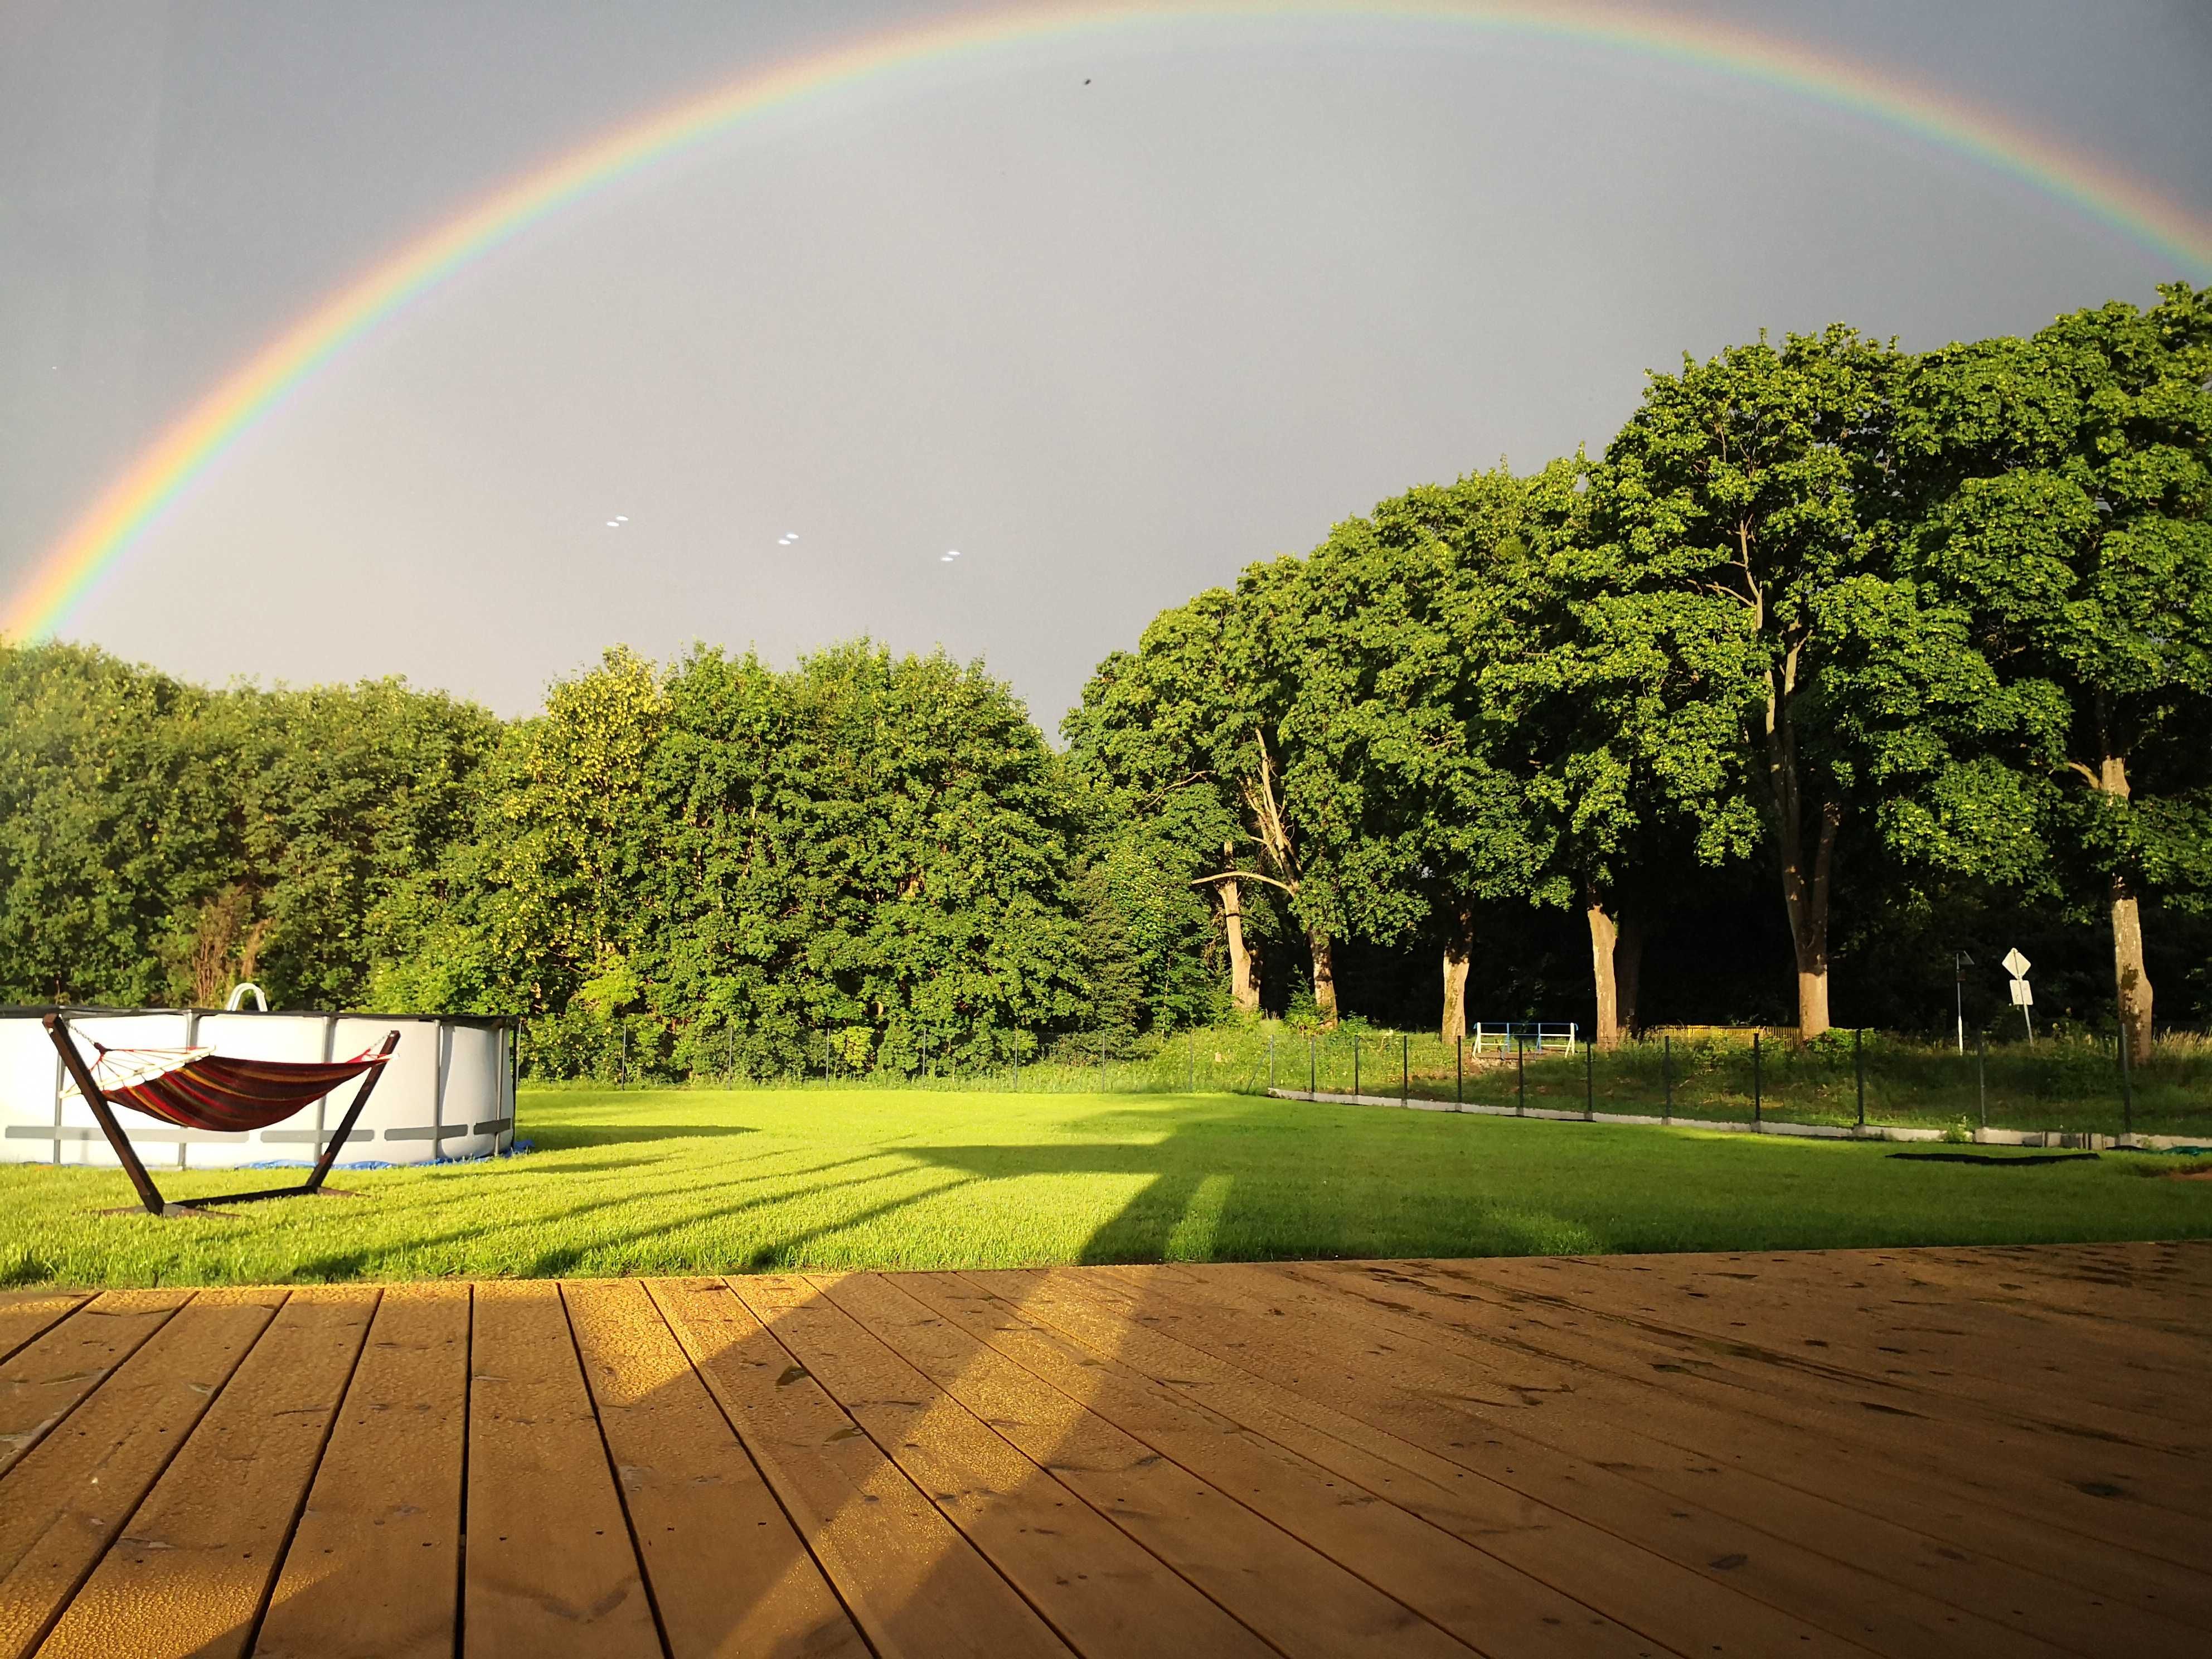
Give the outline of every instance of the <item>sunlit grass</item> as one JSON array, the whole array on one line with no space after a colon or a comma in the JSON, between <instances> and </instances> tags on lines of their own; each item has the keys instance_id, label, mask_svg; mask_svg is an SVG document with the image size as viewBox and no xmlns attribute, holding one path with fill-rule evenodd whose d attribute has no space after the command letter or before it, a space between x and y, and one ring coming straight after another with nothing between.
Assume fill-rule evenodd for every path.
<instances>
[{"instance_id":1,"label":"sunlit grass","mask_svg":"<svg viewBox=\"0 0 2212 1659\"><path fill-rule=\"evenodd\" d=\"M136 1285L511 1275L605 1275L793 1268L987 1267L1106 1261L1358 1257L2105 1240L2212 1235L2212 1183L2150 1179L2186 1161L2125 1155L2021 1170L1904 1160L1890 1147L1318 1105L1228 1095L1113 1096L823 1089L525 1091L520 1125L538 1150L498 1164L339 1175L357 1197L280 1200L205 1219L98 1214L131 1198L120 1172L0 1165L0 1283ZM283 1176L216 1171L161 1177L179 1200Z\"/></svg>"}]
</instances>

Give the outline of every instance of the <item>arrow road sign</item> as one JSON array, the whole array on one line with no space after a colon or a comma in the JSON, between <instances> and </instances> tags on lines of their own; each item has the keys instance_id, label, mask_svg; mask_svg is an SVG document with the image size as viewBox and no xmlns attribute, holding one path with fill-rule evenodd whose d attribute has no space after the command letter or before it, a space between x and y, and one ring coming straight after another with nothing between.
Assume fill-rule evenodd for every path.
<instances>
[{"instance_id":1,"label":"arrow road sign","mask_svg":"<svg viewBox=\"0 0 2212 1659\"><path fill-rule=\"evenodd\" d=\"M2027 975L2032 964L2029 960L2016 948L2013 948L2002 960L2002 964L2014 979L2020 979Z\"/></svg>"}]
</instances>

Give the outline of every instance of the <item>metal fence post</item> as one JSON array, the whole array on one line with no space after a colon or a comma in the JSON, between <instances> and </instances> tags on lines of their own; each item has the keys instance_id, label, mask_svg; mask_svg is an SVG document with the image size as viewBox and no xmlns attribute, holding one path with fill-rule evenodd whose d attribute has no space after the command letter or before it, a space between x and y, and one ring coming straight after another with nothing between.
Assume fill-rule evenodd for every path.
<instances>
[{"instance_id":1,"label":"metal fence post","mask_svg":"<svg viewBox=\"0 0 2212 1659\"><path fill-rule=\"evenodd\" d=\"M1455 1039L1455 1107L1463 1106L1463 1073L1464 1035L1462 1034Z\"/></svg>"},{"instance_id":2,"label":"metal fence post","mask_svg":"<svg viewBox=\"0 0 2212 1659\"><path fill-rule=\"evenodd\" d=\"M1187 1049L1188 1058L1188 1083L1187 1092L1195 1092L1195 1027L1188 1035Z\"/></svg>"},{"instance_id":3,"label":"metal fence post","mask_svg":"<svg viewBox=\"0 0 2212 1659\"><path fill-rule=\"evenodd\" d=\"M1671 1120L1672 1083L1671 1065L1671 1033L1662 1036L1662 1125Z\"/></svg>"},{"instance_id":4,"label":"metal fence post","mask_svg":"<svg viewBox=\"0 0 2212 1659\"><path fill-rule=\"evenodd\" d=\"M1856 1106L1856 1127L1863 1130L1865 1124L1865 1099L1863 1045L1863 1028L1854 1028L1854 1059Z\"/></svg>"},{"instance_id":5,"label":"metal fence post","mask_svg":"<svg viewBox=\"0 0 2212 1659\"><path fill-rule=\"evenodd\" d=\"M2118 1037L2118 1047L2124 1109L2124 1134L2132 1139L2132 1087L2129 1054L2129 1034L2123 1021Z\"/></svg>"},{"instance_id":6,"label":"metal fence post","mask_svg":"<svg viewBox=\"0 0 2212 1659\"><path fill-rule=\"evenodd\" d=\"M1309 1031L1310 1071L1309 1100L1317 1097L1317 1060L1316 1054L1317 1036L1316 1033Z\"/></svg>"},{"instance_id":7,"label":"metal fence post","mask_svg":"<svg viewBox=\"0 0 2212 1659\"><path fill-rule=\"evenodd\" d=\"M1401 1031L1401 1108L1409 1103L1410 1060L1410 1033Z\"/></svg>"},{"instance_id":8,"label":"metal fence post","mask_svg":"<svg viewBox=\"0 0 2212 1659\"><path fill-rule=\"evenodd\" d=\"M1586 1042L1583 1045L1585 1060L1585 1120L1594 1121L1594 1044Z\"/></svg>"},{"instance_id":9,"label":"metal fence post","mask_svg":"<svg viewBox=\"0 0 2212 1659\"><path fill-rule=\"evenodd\" d=\"M1267 1042L1268 1079L1268 1091L1272 1096L1276 1085L1275 1031L1270 1028Z\"/></svg>"},{"instance_id":10,"label":"metal fence post","mask_svg":"<svg viewBox=\"0 0 2212 1659\"><path fill-rule=\"evenodd\" d=\"M1757 1127L1763 1121L1761 1033L1754 1030L1753 1048L1753 1125Z\"/></svg>"},{"instance_id":11,"label":"metal fence post","mask_svg":"<svg viewBox=\"0 0 2212 1659\"><path fill-rule=\"evenodd\" d=\"M1359 1093L1359 1081L1360 1041L1358 1032L1355 1030L1352 1034L1353 1058L1352 1093L1355 1102Z\"/></svg>"},{"instance_id":12,"label":"metal fence post","mask_svg":"<svg viewBox=\"0 0 2212 1659\"><path fill-rule=\"evenodd\" d=\"M1525 1044L1516 1038L1516 1115L1525 1115Z\"/></svg>"}]
</instances>

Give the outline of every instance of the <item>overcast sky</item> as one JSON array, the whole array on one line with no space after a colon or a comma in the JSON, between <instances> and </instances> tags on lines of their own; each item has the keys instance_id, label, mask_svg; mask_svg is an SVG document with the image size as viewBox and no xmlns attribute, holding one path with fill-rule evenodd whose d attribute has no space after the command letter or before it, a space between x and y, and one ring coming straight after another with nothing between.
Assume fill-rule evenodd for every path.
<instances>
[{"instance_id":1,"label":"overcast sky","mask_svg":"<svg viewBox=\"0 0 2212 1659\"><path fill-rule=\"evenodd\" d=\"M816 95L590 198L479 261L316 375L155 527L64 632L194 678L317 681L399 672L514 713L618 640L665 659L696 639L789 659L853 635L985 659L1052 728L1097 660L1167 606L1413 483L1603 445L1653 369L1753 335L1848 320L1915 347L2010 331L2185 273L2112 227L1974 161L1855 115L1687 64L1373 18L1146 25L986 51ZM817 47L958 9L894 3L174 3L12 0L0 9L0 587L12 590L105 484L193 400L317 300L471 199L627 118ZM1681 6L1935 85L2212 213L2212 7L2199 0L1829 2Z\"/></svg>"}]
</instances>

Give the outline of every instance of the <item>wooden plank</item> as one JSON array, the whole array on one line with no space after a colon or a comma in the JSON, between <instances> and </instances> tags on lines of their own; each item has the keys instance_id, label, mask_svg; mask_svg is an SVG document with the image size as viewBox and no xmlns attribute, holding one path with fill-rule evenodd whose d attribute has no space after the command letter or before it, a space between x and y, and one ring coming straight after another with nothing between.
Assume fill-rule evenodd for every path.
<instances>
[{"instance_id":1,"label":"wooden plank","mask_svg":"<svg viewBox=\"0 0 2212 1659\"><path fill-rule=\"evenodd\" d=\"M1613 1372L1563 1358L1542 1403L1577 1402L1662 1444L1694 1455L1698 1467L1741 1469L1895 1521L1936 1543L1933 1571L1945 1574L1962 1557L2000 1560L2050 1578L2093 1586L2092 1604L2118 1601L2191 1626L2212 1620L2212 1585L2202 1575L2127 1549L2119 1544L2012 1514L1960 1487L1927 1479L1923 1472L1892 1460L1870 1457L1823 1437L1789 1431L1749 1412L1730 1412L1689 1397L1679 1376L1643 1369ZM1432 1282L1414 1272L1417 1264L1302 1264L1282 1270L1292 1278L1326 1279L1348 1293L1369 1297L1376 1317L1392 1323L1402 1317L1480 1340L1525 1364L1528 1355L1517 1348L1526 1322L1448 1281ZM1565 1356L1574 1352L1571 1342L1551 1341Z\"/></svg>"},{"instance_id":2,"label":"wooden plank","mask_svg":"<svg viewBox=\"0 0 2212 1659\"><path fill-rule=\"evenodd\" d=\"M722 1281L688 1279L646 1282L696 1369L878 1654L1001 1659L1035 1654L1065 1659L1070 1650Z\"/></svg>"},{"instance_id":3,"label":"wooden plank","mask_svg":"<svg viewBox=\"0 0 2212 1659\"><path fill-rule=\"evenodd\" d=\"M0 1301L0 1362L4 1362L92 1298L87 1293L25 1291L7 1293Z\"/></svg>"},{"instance_id":4,"label":"wooden plank","mask_svg":"<svg viewBox=\"0 0 2212 1659\"><path fill-rule=\"evenodd\" d=\"M1989 1273L1960 1273L1917 1258L1902 1262L1869 1252L1820 1252L1790 1260L1757 1259L1758 1283L1784 1297L1801 1287L1819 1295L1824 1280L1880 1301L1881 1305L1911 1317L1937 1309L1947 1325L1965 1326L1947 1334L1990 1338L1991 1353L2004 1353L2012 1333L2025 1333L2040 1348L2046 1339L2080 1359L2090 1374L2186 1384L2212 1363L2212 1334L2170 1332L2100 1318L2093 1313L2008 1290ZM1700 1278L1724 1275L1729 1284L1743 1283L1736 1270L1711 1257L1693 1258ZM1645 1277L1653 1257L1624 1258ZM1709 1297L1715 1286L1682 1283L1685 1296L1702 1289ZM1681 1283L1686 1276L1675 1273L1669 1280Z\"/></svg>"},{"instance_id":5,"label":"wooden plank","mask_svg":"<svg viewBox=\"0 0 2212 1659\"><path fill-rule=\"evenodd\" d=\"M923 1310L896 1324L898 1351L939 1387L994 1428L1149 1550L1285 1654L1351 1654L1386 1647L1392 1652L1457 1654L1462 1645L1405 1606L1360 1581L1218 1489L1167 1461L1088 1410L1083 1400L1071 1396Z\"/></svg>"},{"instance_id":6,"label":"wooden plank","mask_svg":"<svg viewBox=\"0 0 2212 1659\"><path fill-rule=\"evenodd\" d=\"M930 1324L947 1323L1078 1401L1109 1424L1245 1505L1466 1643L1492 1656L1649 1654L1649 1640L1392 1504L1201 1406L1115 1358L1097 1357L956 1274L903 1274L842 1280L828 1286L830 1295L896 1347L932 1340Z\"/></svg>"},{"instance_id":7,"label":"wooden plank","mask_svg":"<svg viewBox=\"0 0 2212 1659\"><path fill-rule=\"evenodd\" d=\"M1316 1319L1300 1320L1292 1337L1280 1312L1223 1282L1172 1269L1105 1269L1137 1290L1149 1318L1175 1322L1178 1336L1279 1376L1288 1386L1348 1409L1427 1449L1596 1526L1603 1527L1847 1640L1892 1653L1948 1659L1964 1643L1979 1651L2054 1655L2059 1650L2025 1633L2004 1630L1831 1556L1668 1494L1583 1456L1559 1451L1503 1425L1497 1413L1454 1401L1448 1381L1401 1384L1395 1375L1407 1358Z\"/></svg>"},{"instance_id":8,"label":"wooden plank","mask_svg":"<svg viewBox=\"0 0 2212 1659\"><path fill-rule=\"evenodd\" d=\"M654 1656L663 1649L556 1282L486 1281L476 1286L471 1362L466 1547L464 1583L464 1653L486 1659L508 1656Z\"/></svg>"},{"instance_id":9,"label":"wooden plank","mask_svg":"<svg viewBox=\"0 0 2212 1659\"><path fill-rule=\"evenodd\" d=\"M1885 1275L1875 1283L1821 1253L1805 1253L1806 1259L1779 1262L1765 1259L1743 1271L1721 1267L1709 1257L1577 1259L1577 1265L1609 1281L1639 1314L1680 1328L1726 1335L1747 1320L1788 1351L1870 1377L1904 1376L1930 1389L1975 1401L2015 1400L2014 1411L2045 1416L2060 1398L2110 1413L2113 1428L2148 1443L2184 1444L2203 1435L2199 1394L2205 1357L2164 1367L2145 1358L2142 1343L2118 1344L2080 1324L2057 1328L2049 1314L1990 1306L1950 1291L1908 1286ZM2139 1425L2148 1417L2166 1425L2148 1434Z\"/></svg>"},{"instance_id":10,"label":"wooden plank","mask_svg":"<svg viewBox=\"0 0 2212 1659\"><path fill-rule=\"evenodd\" d=\"M1832 1398L1854 1397L1868 1387L1901 1390L1909 1407L1929 1416L1979 1425L2006 1420L2031 1431L2088 1432L2106 1443L2199 1456L2212 1449L2212 1437L2194 1409L2161 1419L2147 1415L2140 1401L2125 1408L2101 1406L2081 1393L1988 1376L1956 1379L1925 1367L1907 1365L1905 1351L1892 1344L1887 1355L1871 1344L1857 1345L1838 1322L1842 1310L1832 1297L1794 1283L1784 1321L1780 1303L1762 1308L1752 1294L1759 1269L1748 1265L1727 1275L1727 1296L1717 1303L1710 1293L1677 1297L1662 1312L1645 1285L1612 1268L1565 1259L1554 1264L1560 1281L1541 1291L1567 1305L1619 1321L1648 1334L1720 1341L1732 1356L1786 1369L1800 1385ZM1500 1281L1534 1290L1510 1262L1495 1270ZM1808 1347L1802 1333L1814 1324L1827 1334Z\"/></svg>"},{"instance_id":11,"label":"wooden plank","mask_svg":"<svg viewBox=\"0 0 2212 1659\"><path fill-rule=\"evenodd\" d=\"M189 1291L106 1292L62 1323L21 1347L0 1370L0 1478L28 1452L191 1297Z\"/></svg>"},{"instance_id":12,"label":"wooden plank","mask_svg":"<svg viewBox=\"0 0 2212 1659\"><path fill-rule=\"evenodd\" d=\"M273 1580L377 1303L374 1286L321 1286L293 1292L39 1650L42 1659L98 1659L123 1651L148 1659L242 1656Z\"/></svg>"},{"instance_id":13,"label":"wooden plank","mask_svg":"<svg viewBox=\"0 0 2212 1659\"><path fill-rule=\"evenodd\" d=\"M16 1659L33 1650L266 1327L285 1296L282 1290L200 1291L106 1378L96 1393L0 1480L0 1659Z\"/></svg>"},{"instance_id":14,"label":"wooden plank","mask_svg":"<svg viewBox=\"0 0 2212 1659\"><path fill-rule=\"evenodd\" d=\"M1582 1306L1561 1293L1568 1282L1557 1272L1528 1279L1526 1262L1420 1263L1454 1285L1467 1285L1517 1312L1528 1325L1523 1338L1556 1352L1571 1340L1591 1362L1626 1375L1659 1371L1680 1390L1726 1410L1761 1417L1793 1432L1824 1437L1859 1454L1951 1482L2016 1515L2058 1523L2187 1567L2212 1547L2212 1529L2199 1511L2212 1501L2185 1461L2097 1437L1922 1409L1922 1396L1885 1387L1828 1387L1711 1340L1672 1337Z\"/></svg>"},{"instance_id":15,"label":"wooden plank","mask_svg":"<svg viewBox=\"0 0 2212 1659\"><path fill-rule=\"evenodd\" d=\"M1014 1270L963 1274L1103 1358L1118 1358L1145 1369L1184 1395L1606 1613L1676 1653L1861 1654L1864 1650L1654 1554L1638 1542L1577 1521L1382 1430L1150 1328L1136 1317L1136 1300L1115 1286L1066 1271Z\"/></svg>"},{"instance_id":16,"label":"wooden plank","mask_svg":"<svg viewBox=\"0 0 2212 1659\"><path fill-rule=\"evenodd\" d=\"M846 1613L642 1286L633 1279L566 1283L562 1289L602 1429L617 1468L648 1581L673 1659L703 1656L845 1656L862 1659L867 1650Z\"/></svg>"},{"instance_id":17,"label":"wooden plank","mask_svg":"<svg viewBox=\"0 0 2212 1659\"><path fill-rule=\"evenodd\" d=\"M255 1650L258 1659L453 1659L459 1603L471 1301L469 1285L430 1283L386 1287L278 1576Z\"/></svg>"},{"instance_id":18,"label":"wooden plank","mask_svg":"<svg viewBox=\"0 0 2212 1659\"><path fill-rule=\"evenodd\" d=\"M749 1309L900 1468L1076 1650L1084 1654L1178 1651L1265 1659L1269 1648L932 1382L929 1377L805 1279L744 1278L730 1281Z\"/></svg>"},{"instance_id":19,"label":"wooden plank","mask_svg":"<svg viewBox=\"0 0 2212 1659\"><path fill-rule=\"evenodd\" d=\"M1744 1457L1740 1424L1716 1422L1711 1435L1692 1445L1670 1444L1645 1432L1659 1390L1644 1384L1637 1393L1600 1397L1577 1390L1547 1395L1541 1405L1515 1418L1516 1430L1557 1450L1571 1452L1672 1495L1844 1560L1933 1600L2081 1652L2100 1652L2122 1636L2132 1653L2189 1656L2201 1649L2202 1636L2182 1622L2118 1605L2109 1591L2079 1582L2053 1552L2054 1573L2033 1572L1899 1524L1888 1516L1891 1481L1844 1468L1820 1486L1800 1489L1772 1475L1778 1459L1765 1444ZM1486 1358L1462 1343L1435 1345L1438 1327L1360 1303L1346 1279L1341 1291L1316 1304L1298 1295L1310 1269L1252 1270L1304 1317L1364 1322L1391 1342L1394 1364L1405 1385L1422 1391L1449 1389Z\"/></svg>"},{"instance_id":20,"label":"wooden plank","mask_svg":"<svg viewBox=\"0 0 2212 1659\"><path fill-rule=\"evenodd\" d=\"M2065 1309L2094 1317L2116 1331L2136 1328L2201 1344L2209 1340L2202 1265L2208 1253L2201 1243L2191 1243L2174 1258L2188 1269L2163 1276L2155 1285L2143 1281L2124 1266L2101 1269L2087 1253L2063 1247L1930 1249L1867 1253L1869 1265L1910 1275L1948 1274L1961 1284L2021 1297L2033 1305Z\"/></svg>"},{"instance_id":21,"label":"wooden plank","mask_svg":"<svg viewBox=\"0 0 2212 1659\"><path fill-rule=\"evenodd\" d=\"M993 1427L1066 1486L1285 1655L1465 1655L1465 1647L1443 1631L1091 1413L1084 1405L963 1333L925 1314L900 1322L895 1334L898 1350L927 1380ZM1073 1645L1087 1651L1082 1632L1064 1630Z\"/></svg>"}]
</instances>

